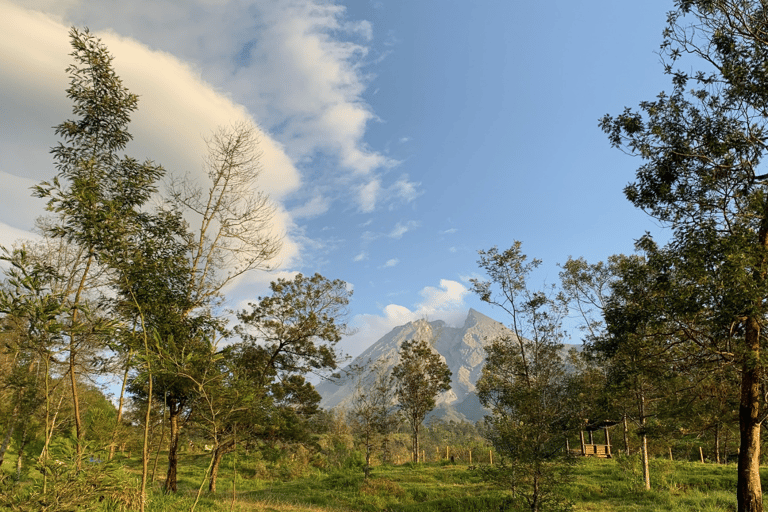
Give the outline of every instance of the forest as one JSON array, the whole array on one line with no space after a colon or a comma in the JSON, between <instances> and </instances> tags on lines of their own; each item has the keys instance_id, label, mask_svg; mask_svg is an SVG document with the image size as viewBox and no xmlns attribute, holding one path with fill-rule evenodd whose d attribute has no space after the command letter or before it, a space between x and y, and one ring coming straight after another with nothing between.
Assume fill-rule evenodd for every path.
<instances>
[{"instance_id":1,"label":"forest","mask_svg":"<svg viewBox=\"0 0 768 512\"><path fill-rule=\"evenodd\" d=\"M72 65L67 68L72 117L54 128L60 142L50 150L57 173L32 191L50 212L36 223L39 239L2 248L0 295L0 508L15 510L532 510L620 510L623 503L647 503L650 509L762 511L761 430L766 408L766 360L762 351L768 307L768 178L760 165L767 138L768 14L763 3L729 0L678 0L670 13L660 53L673 90L598 121L610 144L642 161L624 192L628 200L667 228L664 240L637 233L636 252L595 262L573 257L561 264L558 284L536 285L533 278L542 261L525 255L522 243L479 250L472 291L502 316L510 334L489 341L476 393L488 416L476 424L448 422L429 416L440 393L449 392L451 373L428 339L405 341L391 374L375 366L351 369L360 383L349 410L322 410L312 379L339 379L344 359L337 346L346 333L351 287L341 279L299 274L272 281L269 294L253 298L243 310L231 311L226 307L226 287L248 274L273 269L282 239L270 229L275 206L259 188L258 132L246 124L215 128L207 140L206 181L169 177L161 165L124 156L140 97L127 90L113 68L110 50L86 29L70 31ZM612 457L596 460L582 455L599 446ZM564 352L564 344L577 335L582 349ZM616 500L590 508L597 493ZM565 333L567 319L579 326L576 333ZM107 383L120 392L106 397Z\"/></svg>"}]
</instances>

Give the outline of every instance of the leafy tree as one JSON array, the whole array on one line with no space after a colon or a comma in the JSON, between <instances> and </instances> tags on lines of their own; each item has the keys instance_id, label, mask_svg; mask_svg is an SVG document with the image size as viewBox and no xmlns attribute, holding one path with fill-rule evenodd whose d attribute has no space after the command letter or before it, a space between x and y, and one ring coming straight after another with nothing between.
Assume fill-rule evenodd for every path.
<instances>
[{"instance_id":1,"label":"leafy tree","mask_svg":"<svg viewBox=\"0 0 768 512\"><path fill-rule=\"evenodd\" d=\"M439 393L450 390L451 372L444 360L431 346L429 342L425 341L408 340L401 344L399 358L399 363L392 369L392 375L395 382L395 393L399 407L407 419L411 429L412 437L412 457L414 462L418 462L420 450L419 443L419 435L420 427L427 414L436 407L436 399Z\"/></svg>"},{"instance_id":2,"label":"leafy tree","mask_svg":"<svg viewBox=\"0 0 768 512\"><path fill-rule=\"evenodd\" d=\"M379 367L375 366L368 370L366 375L361 375L356 392L353 398L352 405L347 414L353 433L358 437L365 448L366 459L365 468L365 478L370 477L371 465L371 459L377 440L393 431L398 420L397 416L393 412L393 406L395 399L390 376Z\"/></svg>"},{"instance_id":3,"label":"leafy tree","mask_svg":"<svg viewBox=\"0 0 768 512\"><path fill-rule=\"evenodd\" d=\"M53 268L35 261L24 248L17 248L10 251L4 249L0 259L8 264L0 291L0 338L2 342L3 370L0 385L3 395L3 404L10 409L5 411L5 430L0 452L1 465L15 429L22 427L21 442L17 450L18 456L17 467L20 468L25 446L29 439L29 427L32 419L44 403L46 412L50 410L49 387L57 352L62 344L60 317L64 309L62 296L54 290L58 276ZM43 464L46 453L44 449ZM46 421L46 437L48 432Z\"/></svg>"},{"instance_id":4,"label":"leafy tree","mask_svg":"<svg viewBox=\"0 0 768 512\"><path fill-rule=\"evenodd\" d=\"M708 325L702 338L691 328L691 347L706 344L733 359L741 373L739 416L740 430L737 495L739 511L763 511L759 464L761 423L764 415L761 385L765 371L761 353L766 340L763 327L768 307L768 213L767 175L760 168L766 144L768 57L765 41L765 6L763 2L734 0L681 0L669 15L662 48L666 71L672 78L672 92L640 104L639 112L628 109L616 117L605 116L601 123L612 144L645 160L625 193L632 203L673 228L672 238L663 253L676 262L678 278L688 282L688 311L681 311L680 318L695 316L697 325ZM699 72L676 69L679 62L686 70L701 65Z\"/></svg>"},{"instance_id":5,"label":"leafy tree","mask_svg":"<svg viewBox=\"0 0 768 512\"><path fill-rule=\"evenodd\" d=\"M88 32L72 28L69 33L74 62L66 69L71 79L67 94L72 101L74 119L65 121L56 128L56 132L63 140L52 150L58 174L50 183L44 182L35 188L35 196L48 199L47 208L58 215L58 223L50 227L49 233L81 247L85 250L86 264L74 289L68 328L69 374L78 442L78 461L82 453L82 440L85 434L79 403L77 373L79 349L86 338L80 332L83 293L87 280L109 241L123 232L118 226L126 218L134 218L137 211L156 191L154 183L162 174L162 169L150 162L140 163L131 158L118 156L132 138L127 129L131 113L136 110L138 97L126 89L112 67L112 57L105 46Z\"/></svg>"},{"instance_id":6,"label":"leafy tree","mask_svg":"<svg viewBox=\"0 0 768 512\"><path fill-rule=\"evenodd\" d=\"M566 436L577 426L576 408L561 353L564 335L561 325L566 309L551 288L540 292L528 289L527 278L540 263L536 258L529 262L521 250L521 243L516 241L508 250L500 251L496 248L479 251L479 265L489 277L488 281L472 280L473 288L482 300L500 308L509 314L512 333L494 340L487 349L487 358L477 385L480 402L493 412L487 419L489 439L504 457L499 470L491 475L510 486L515 496L525 502L532 511L564 504L557 492L558 486L570 477L564 448Z\"/></svg>"},{"instance_id":7,"label":"leafy tree","mask_svg":"<svg viewBox=\"0 0 768 512\"><path fill-rule=\"evenodd\" d=\"M215 492L218 467L224 455L234 450L238 440L288 438L299 438L306 435L304 427L306 418L316 412L320 398L313 386L303 379L307 373L323 374L337 368L341 356L334 348L347 328L344 320L351 291L342 280L330 280L318 274L308 277L298 274L291 280L281 278L271 284L272 295L259 298L259 302L249 304L250 310L242 310L237 314L240 324L234 329L242 341L224 351L228 377L221 382L220 397L212 396L209 420L217 435L213 456L209 490Z\"/></svg>"}]
</instances>

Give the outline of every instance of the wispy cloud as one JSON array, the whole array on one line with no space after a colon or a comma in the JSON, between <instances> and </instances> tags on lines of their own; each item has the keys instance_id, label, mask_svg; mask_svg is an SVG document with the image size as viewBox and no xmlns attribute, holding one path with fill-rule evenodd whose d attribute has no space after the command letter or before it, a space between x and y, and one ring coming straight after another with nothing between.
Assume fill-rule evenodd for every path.
<instances>
[{"instance_id":1,"label":"wispy cloud","mask_svg":"<svg viewBox=\"0 0 768 512\"><path fill-rule=\"evenodd\" d=\"M409 221L405 223L398 222L388 235L391 238L396 239L400 239L406 233L418 227L421 224L417 221Z\"/></svg>"},{"instance_id":2,"label":"wispy cloud","mask_svg":"<svg viewBox=\"0 0 768 512\"><path fill-rule=\"evenodd\" d=\"M353 259L354 262L359 262L368 259L368 254L364 251L355 256Z\"/></svg>"},{"instance_id":3,"label":"wispy cloud","mask_svg":"<svg viewBox=\"0 0 768 512\"><path fill-rule=\"evenodd\" d=\"M390 259L381 267L386 268L388 268L393 267L399 264L399 259L395 258L391 259Z\"/></svg>"},{"instance_id":4,"label":"wispy cloud","mask_svg":"<svg viewBox=\"0 0 768 512\"><path fill-rule=\"evenodd\" d=\"M358 198L360 211L364 213L370 213L375 209L380 189L380 182L378 179L374 179L359 187L359 191Z\"/></svg>"},{"instance_id":5,"label":"wispy cloud","mask_svg":"<svg viewBox=\"0 0 768 512\"><path fill-rule=\"evenodd\" d=\"M309 200L303 205L297 208L292 209L290 213L295 219L316 217L325 213L330 209L330 201L328 198L321 195L317 195Z\"/></svg>"}]
</instances>

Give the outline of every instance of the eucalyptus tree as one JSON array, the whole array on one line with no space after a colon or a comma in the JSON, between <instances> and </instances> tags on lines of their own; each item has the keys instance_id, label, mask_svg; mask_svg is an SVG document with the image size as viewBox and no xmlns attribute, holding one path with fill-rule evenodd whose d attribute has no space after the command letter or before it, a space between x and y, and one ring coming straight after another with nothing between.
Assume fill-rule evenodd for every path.
<instances>
[{"instance_id":1,"label":"eucalyptus tree","mask_svg":"<svg viewBox=\"0 0 768 512\"><path fill-rule=\"evenodd\" d=\"M624 193L632 203L672 228L672 237L666 249L675 254L679 262L695 262L685 268L697 286L691 286L711 328L707 331L720 333L731 345L727 348L741 372L739 416L740 434L737 494L739 511L763 511L759 471L760 431L765 409L760 389L765 370L761 354L766 339L763 328L768 306L768 177L761 165L766 146L766 120L768 116L768 54L766 42L766 11L764 2L745 0L680 0L669 16L660 53L672 82L672 92L659 94L655 100L642 102L638 111L627 109L616 117L605 116L601 123L612 144L645 160Z\"/></svg>"},{"instance_id":2,"label":"eucalyptus tree","mask_svg":"<svg viewBox=\"0 0 768 512\"><path fill-rule=\"evenodd\" d=\"M492 340L477 388L481 403L492 411L487 419L489 440L503 457L499 470L493 477L510 486L515 496L534 512L563 501L557 492L560 485L569 478L568 456L565 452L565 439L578 425L575 402L562 355L564 335L562 321L567 309L553 287L532 290L527 283L530 275L542 262L537 259L528 260L518 240L508 249L501 251L495 248L479 251L479 265L489 280L472 279L473 290L483 301L501 309L509 315L510 334Z\"/></svg>"},{"instance_id":3,"label":"eucalyptus tree","mask_svg":"<svg viewBox=\"0 0 768 512\"><path fill-rule=\"evenodd\" d=\"M84 251L85 264L77 282L73 283L73 295L66 329L69 358L69 374L76 427L78 460L82 453L82 441L85 434L79 402L77 374L79 350L85 338L80 331L83 295L89 277L111 239L121 231L118 227L125 217L133 217L156 190L154 183L162 174L162 169L150 162L139 163L133 158L118 155L132 138L127 129L131 113L137 109L138 97L126 89L112 67L112 57L105 46L87 31L71 28L70 34L73 62L67 69L70 79L67 95L73 104L73 118L56 126L56 133L62 139L52 150L57 174L51 182L43 182L35 188L35 196L47 199L47 208L56 214L56 222L50 226L46 233L81 247Z\"/></svg>"}]
</instances>

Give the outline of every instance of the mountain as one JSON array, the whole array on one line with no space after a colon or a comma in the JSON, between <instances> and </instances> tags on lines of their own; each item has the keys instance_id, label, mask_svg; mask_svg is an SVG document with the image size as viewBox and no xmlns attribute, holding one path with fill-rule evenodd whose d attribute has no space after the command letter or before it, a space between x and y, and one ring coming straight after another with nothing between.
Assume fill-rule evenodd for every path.
<instances>
[{"instance_id":1,"label":"mountain","mask_svg":"<svg viewBox=\"0 0 768 512\"><path fill-rule=\"evenodd\" d=\"M407 340L428 340L445 361L452 373L451 390L440 394L437 399L437 407L432 415L449 420L465 420L474 422L480 420L488 411L482 408L475 392L475 384L480 376L485 357L485 346L490 344L493 339L503 335L512 335L511 331L502 324L470 308L462 327L450 327L440 320L430 322L422 319L397 327L372 345L355 359L346 369L351 371L341 373L350 375L334 383L325 381L316 387L322 398L321 407L328 409L336 407L348 408L358 385L358 379L350 369L357 367L370 367L378 362L387 373L399 362L400 345Z\"/></svg>"}]
</instances>

